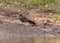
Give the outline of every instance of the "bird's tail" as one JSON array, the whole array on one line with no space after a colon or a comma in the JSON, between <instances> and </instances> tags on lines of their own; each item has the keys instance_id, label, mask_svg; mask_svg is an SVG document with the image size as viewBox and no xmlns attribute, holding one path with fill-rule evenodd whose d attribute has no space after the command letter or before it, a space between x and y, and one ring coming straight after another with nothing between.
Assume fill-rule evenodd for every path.
<instances>
[{"instance_id":1,"label":"bird's tail","mask_svg":"<svg viewBox=\"0 0 60 43\"><path fill-rule=\"evenodd\" d=\"M29 23L33 25L31 26L36 26L36 23L32 21L28 20Z\"/></svg>"}]
</instances>

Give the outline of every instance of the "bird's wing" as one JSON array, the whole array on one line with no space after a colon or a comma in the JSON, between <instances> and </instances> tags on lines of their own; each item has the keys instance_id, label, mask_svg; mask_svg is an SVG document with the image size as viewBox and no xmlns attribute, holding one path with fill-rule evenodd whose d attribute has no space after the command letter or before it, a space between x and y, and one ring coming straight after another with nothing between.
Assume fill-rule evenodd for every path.
<instances>
[{"instance_id":1,"label":"bird's wing","mask_svg":"<svg viewBox=\"0 0 60 43\"><path fill-rule=\"evenodd\" d=\"M27 17L23 16L21 17L24 19L29 19Z\"/></svg>"}]
</instances>

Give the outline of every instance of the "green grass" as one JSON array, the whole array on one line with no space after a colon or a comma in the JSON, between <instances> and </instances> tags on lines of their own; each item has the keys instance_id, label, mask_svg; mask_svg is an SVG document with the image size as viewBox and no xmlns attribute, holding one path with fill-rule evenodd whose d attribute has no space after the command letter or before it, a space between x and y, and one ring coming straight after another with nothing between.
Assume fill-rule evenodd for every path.
<instances>
[{"instance_id":1,"label":"green grass","mask_svg":"<svg viewBox=\"0 0 60 43\"><path fill-rule=\"evenodd\" d=\"M60 14L53 14L52 17L56 17L59 22L60 20Z\"/></svg>"},{"instance_id":2,"label":"green grass","mask_svg":"<svg viewBox=\"0 0 60 43\"><path fill-rule=\"evenodd\" d=\"M27 5L33 5L38 7L39 9L44 10L48 10L53 9L54 11L54 8L50 5L56 2L54 1L56 0L26 0L28 1L24 0L19 0L22 4ZM46 9L46 5L47 3L48 7Z\"/></svg>"},{"instance_id":3,"label":"green grass","mask_svg":"<svg viewBox=\"0 0 60 43\"><path fill-rule=\"evenodd\" d=\"M54 11L54 10L56 10L56 12L58 12L58 13L60 12L60 0L27 0L27 1L26 0L13 0L14 2L12 4L13 6L17 8L22 8L28 6L29 5L29 6L35 6L38 7L40 10L51 10L52 11L52 10ZM12 0L0 0L0 2L8 3L11 2ZM55 7L52 6L53 3L56 3L58 5ZM46 5L49 5L46 7ZM16 2L15 1L16 1Z\"/></svg>"},{"instance_id":4,"label":"green grass","mask_svg":"<svg viewBox=\"0 0 60 43\"><path fill-rule=\"evenodd\" d=\"M43 6L44 8L45 4L46 4L50 5L56 1L54 0L26 0L28 1L24 0L15 0L18 2L25 5L34 5L38 7ZM7 3L11 1L12 0L0 0L0 2L4 2ZM16 8L18 5L18 4L14 4Z\"/></svg>"},{"instance_id":5,"label":"green grass","mask_svg":"<svg viewBox=\"0 0 60 43\"><path fill-rule=\"evenodd\" d=\"M0 2L2 2L7 3L11 1L9 0L0 0Z\"/></svg>"},{"instance_id":6,"label":"green grass","mask_svg":"<svg viewBox=\"0 0 60 43\"><path fill-rule=\"evenodd\" d=\"M14 7L19 8L20 8L19 4L15 3L13 3Z\"/></svg>"}]
</instances>

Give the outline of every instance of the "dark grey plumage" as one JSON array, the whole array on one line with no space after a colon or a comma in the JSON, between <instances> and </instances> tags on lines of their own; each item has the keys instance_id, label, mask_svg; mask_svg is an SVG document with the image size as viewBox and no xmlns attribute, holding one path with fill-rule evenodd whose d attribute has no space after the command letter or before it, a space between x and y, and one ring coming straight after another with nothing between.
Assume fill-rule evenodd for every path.
<instances>
[{"instance_id":1,"label":"dark grey plumage","mask_svg":"<svg viewBox=\"0 0 60 43\"><path fill-rule=\"evenodd\" d=\"M19 16L20 21L23 22L27 22L33 25L36 25L36 23L30 20L24 16L20 13Z\"/></svg>"}]
</instances>

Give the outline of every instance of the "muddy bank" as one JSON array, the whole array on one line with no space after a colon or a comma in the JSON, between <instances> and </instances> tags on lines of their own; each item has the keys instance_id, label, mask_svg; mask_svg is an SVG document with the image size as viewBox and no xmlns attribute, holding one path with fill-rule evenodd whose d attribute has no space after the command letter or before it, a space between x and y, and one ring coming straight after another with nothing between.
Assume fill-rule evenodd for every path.
<instances>
[{"instance_id":1,"label":"muddy bank","mask_svg":"<svg viewBox=\"0 0 60 43\"><path fill-rule=\"evenodd\" d=\"M1 35L0 33L0 38L4 38L2 39L7 38L18 38L23 37L21 38L28 37L34 37L32 38L40 37L44 37L42 36L49 37L60 37L60 26L56 26L56 25L49 27L49 26L45 28L37 27L28 27L24 25L20 24L16 24L7 22L2 22L4 23L0 24L0 31Z\"/></svg>"}]
</instances>

